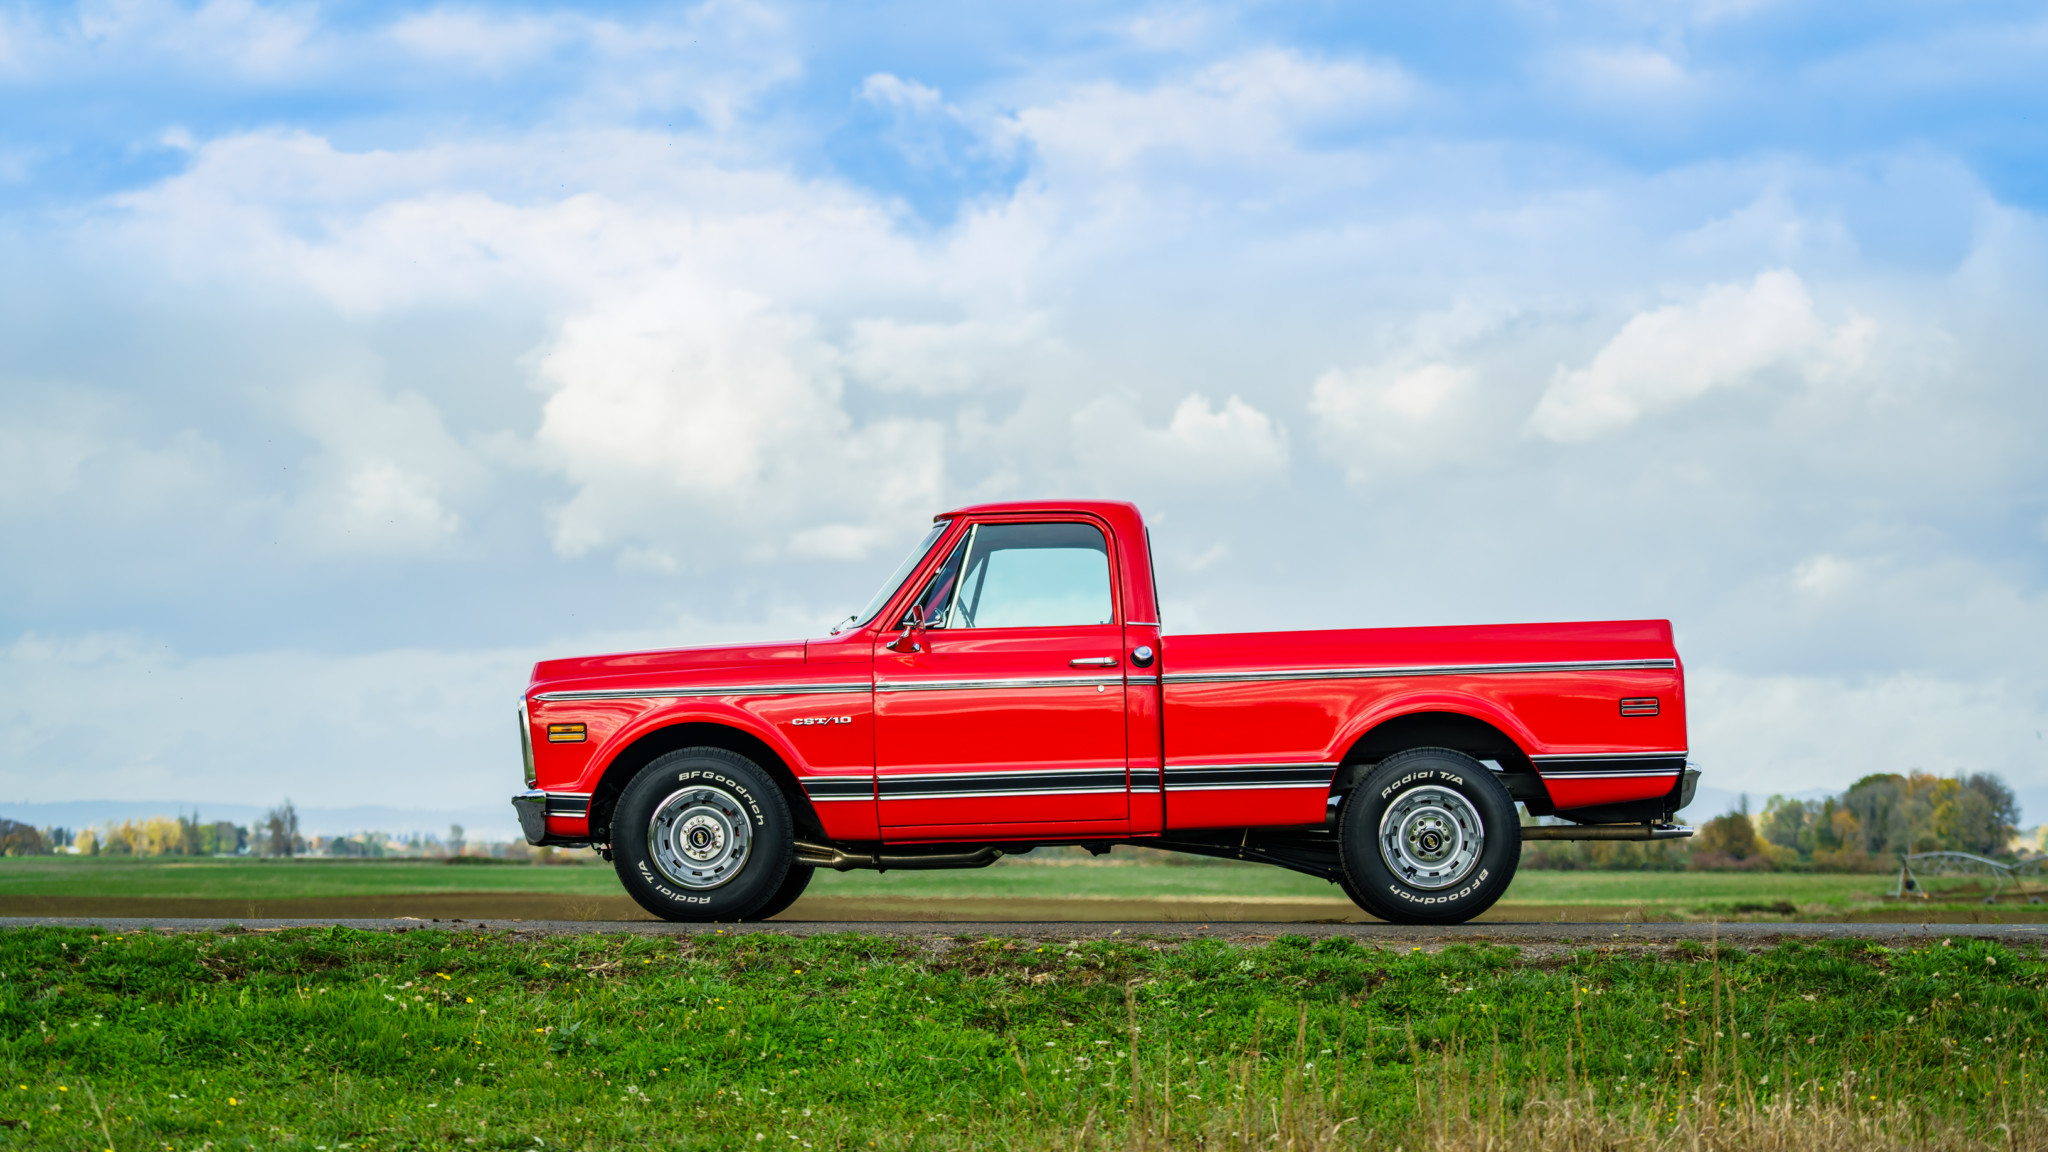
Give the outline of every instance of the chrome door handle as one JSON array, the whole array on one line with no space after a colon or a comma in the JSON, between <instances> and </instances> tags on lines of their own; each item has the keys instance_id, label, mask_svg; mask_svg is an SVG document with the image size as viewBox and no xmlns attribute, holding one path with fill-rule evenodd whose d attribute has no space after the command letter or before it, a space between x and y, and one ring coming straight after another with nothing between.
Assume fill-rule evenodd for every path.
<instances>
[{"instance_id":1,"label":"chrome door handle","mask_svg":"<svg viewBox=\"0 0 2048 1152\"><path fill-rule=\"evenodd\" d=\"M1069 660L1070 667L1112 667L1117 665L1118 659L1112 655L1103 657L1079 657Z\"/></svg>"}]
</instances>

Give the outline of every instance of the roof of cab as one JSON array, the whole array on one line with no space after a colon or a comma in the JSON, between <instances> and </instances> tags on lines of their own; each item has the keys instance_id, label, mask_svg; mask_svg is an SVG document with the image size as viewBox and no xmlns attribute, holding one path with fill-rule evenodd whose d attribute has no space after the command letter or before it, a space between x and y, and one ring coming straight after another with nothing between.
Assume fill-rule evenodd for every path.
<instances>
[{"instance_id":1,"label":"roof of cab","mask_svg":"<svg viewBox=\"0 0 2048 1152\"><path fill-rule=\"evenodd\" d=\"M1076 512L1095 515L1116 523L1129 522L1142 522L1142 516L1135 504L1123 501L1084 500L1049 500L988 503L966 506L938 514L934 519L949 519L963 516L1005 514L1068 513Z\"/></svg>"}]
</instances>

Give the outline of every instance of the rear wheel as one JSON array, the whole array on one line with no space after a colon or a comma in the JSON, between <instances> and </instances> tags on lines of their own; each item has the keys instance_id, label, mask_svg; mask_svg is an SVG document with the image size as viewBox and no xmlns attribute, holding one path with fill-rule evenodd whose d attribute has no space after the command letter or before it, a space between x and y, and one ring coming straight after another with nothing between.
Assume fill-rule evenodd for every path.
<instances>
[{"instance_id":1,"label":"rear wheel","mask_svg":"<svg viewBox=\"0 0 2048 1152\"><path fill-rule=\"evenodd\" d=\"M1375 916L1398 924L1462 923L1490 908L1511 883L1520 854L1519 821L1512 798L1486 767L1463 753L1439 747L1400 752L1376 765L1346 801L1340 827L1340 849L1352 899Z\"/></svg>"},{"instance_id":2,"label":"rear wheel","mask_svg":"<svg viewBox=\"0 0 2048 1152\"><path fill-rule=\"evenodd\" d=\"M785 797L765 771L745 757L720 747L691 747L666 754L649 763L623 790L614 810L612 840L615 869L629 895L646 910L666 920L703 922L752 919L782 891L794 860L794 828Z\"/></svg>"}]
</instances>

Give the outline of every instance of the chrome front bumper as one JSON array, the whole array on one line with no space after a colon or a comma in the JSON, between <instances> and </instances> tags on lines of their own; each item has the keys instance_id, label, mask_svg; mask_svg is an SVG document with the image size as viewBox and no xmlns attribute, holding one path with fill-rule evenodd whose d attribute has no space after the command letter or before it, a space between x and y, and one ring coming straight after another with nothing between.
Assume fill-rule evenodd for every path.
<instances>
[{"instance_id":1,"label":"chrome front bumper","mask_svg":"<svg viewBox=\"0 0 2048 1152\"><path fill-rule=\"evenodd\" d=\"M586 847L590 837L567 837L550 835L547 824L547 816L587 819L590 801L589 794L557 792L532 789L515 794L511 799L527 841L531 844L567 847Z\"/></svg>"}]
</instances>

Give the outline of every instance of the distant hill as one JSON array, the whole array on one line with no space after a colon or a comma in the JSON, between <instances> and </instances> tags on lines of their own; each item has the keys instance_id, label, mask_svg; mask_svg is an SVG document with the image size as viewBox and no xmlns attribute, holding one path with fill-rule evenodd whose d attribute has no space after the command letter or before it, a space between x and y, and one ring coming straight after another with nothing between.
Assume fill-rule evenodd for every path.
<instances>
[{"instance_id":1,"label":"distant hill","mask_svg":"<svg viewBox=\"0 0 2048 1152\"><path fill-rule=\"evenodd\" d=\"M482 842L518 839L522 834L510 803L483 808L455 809L418 809L373 805L337 808L297 807L302 835L334 836L374 830L401 836L416 832L445 837L451 824L463 825L466 839ZM46 803L0 802L0 816L40 828L54 826L75 829L127 820L195 813L203 821L225 820L247 827L261 821L271 805L221 804L194 804L189 802L94 800Z\"/></svg>"}]
</instances>

